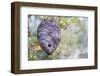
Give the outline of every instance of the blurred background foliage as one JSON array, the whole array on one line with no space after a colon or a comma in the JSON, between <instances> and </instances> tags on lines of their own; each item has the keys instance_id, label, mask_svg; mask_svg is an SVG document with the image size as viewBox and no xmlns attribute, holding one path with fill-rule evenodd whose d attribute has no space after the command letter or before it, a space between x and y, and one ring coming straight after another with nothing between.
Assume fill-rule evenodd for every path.
<instances>
[{"instance_id":1,"label":"blurred background foliage","mask_svg":"<svg viewBox=\"0 0 100 76\"><path fill-rule=\"evenodd\" d=\"M28 60L46 60L50 59L48 60L59 59L73 59L78 58L76 59L81 58L88 58L88 50L87 52L88 42L87 44L88 40L87 31L88 27L87 27L88 22L88 18L87 17L83 17L69 16L44 16L34 15L36 16L32 15L29 15L28 18ZM38 42L37 35L37 29L42 20L44 20L44 19L48 20L52 20L55 21L60 28L61 30L61 41L58 47L52 55L47 55L44 51L40 46Z\"/></svg>"}]
</instances>

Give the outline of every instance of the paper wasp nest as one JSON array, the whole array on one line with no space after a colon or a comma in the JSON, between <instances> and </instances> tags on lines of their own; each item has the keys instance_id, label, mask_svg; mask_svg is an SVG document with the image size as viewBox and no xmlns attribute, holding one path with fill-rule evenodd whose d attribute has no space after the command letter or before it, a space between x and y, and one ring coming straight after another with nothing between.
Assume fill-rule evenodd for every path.
<instances>
[{"instance_id":1,"label":"paper wasp nest","mask_svg":"<svg viewBox=\"0 0 100 76\"><path fill-rule=\"evenodd\" d=\"M52 20L43 20L40 24L38 28L37 33L38 40L42 49L49 55L50 55L55 51L59 44L61 39L60 29L58 25L56 24L57 23Z\"/></svg>"}]
</instances>

